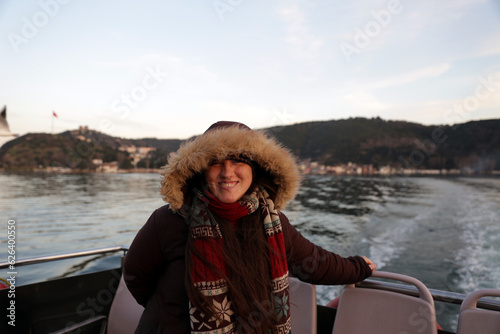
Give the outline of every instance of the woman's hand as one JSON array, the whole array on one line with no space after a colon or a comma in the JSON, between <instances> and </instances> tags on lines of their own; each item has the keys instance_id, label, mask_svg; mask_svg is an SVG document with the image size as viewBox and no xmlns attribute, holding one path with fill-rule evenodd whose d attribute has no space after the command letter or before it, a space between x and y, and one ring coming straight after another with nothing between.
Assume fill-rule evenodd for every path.
<instances>
[{"instance_id":1,"label":"woman's hand","mask_svg":"<svg viewBox=\"0 0 500 334\"><path fill-rule=\"evenodd\" d=\"M366 262L369 266L372 271L374 271L376 269L377 265L370 260L370 259L365 256L362 256L362 257Z\"/></svg>"}]
</instances>

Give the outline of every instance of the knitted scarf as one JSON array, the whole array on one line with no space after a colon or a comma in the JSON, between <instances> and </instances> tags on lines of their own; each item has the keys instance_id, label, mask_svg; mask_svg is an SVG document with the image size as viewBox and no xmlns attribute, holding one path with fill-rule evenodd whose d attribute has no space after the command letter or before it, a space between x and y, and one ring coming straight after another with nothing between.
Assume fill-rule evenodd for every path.
<instances>
[{"instance_id":1,"label":"knitted scarf","mask_svg":"<svg viewBox=\"0 0 500 334\"><path fill-rule=\"evenodd\" d=\"M210 201L202 191L196 190L191 207L183 213L189 228L189 237L192 238L193 246L202 257L221 270L220 272L209 267L195 255L191 253L191 263L189 264L194 285L207 299L208 303L212 303L213 308L218 313L214 316L205 314L199 310L190 302L191 333L208 334L236 333L239 326L244 326L252 319L244 319L234 312L229 294L229 285L224 277L227 277L227 270L223 253L223 241L218 222L208 208ZM237 215L241 217L243 209L248 215L260 208L263 218L263 227L270 249L269 253L271 269L272 293L269 300L273 303L273 308L278 320L277 324L273 329L273 333L281 333L288 334L291 330L289 295L289 284L288 269L282 228L278 213L270 196L264 188L259 188L250 194L243 197L238 206L234 208Z\"/></svg>"}]
</instances>

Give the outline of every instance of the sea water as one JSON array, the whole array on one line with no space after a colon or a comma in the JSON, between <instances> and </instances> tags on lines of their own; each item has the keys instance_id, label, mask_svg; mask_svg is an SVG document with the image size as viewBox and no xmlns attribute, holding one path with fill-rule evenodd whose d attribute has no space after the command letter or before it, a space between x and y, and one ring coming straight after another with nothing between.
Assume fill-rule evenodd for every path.
<instances>
[{"instance_id":1,"label":"sea water","mask_svg":"<svg viewBox=\"0 0 500 334\"><path fill-rule=\"evenodd\" d=\"M465 293L481 288L500 288L500 178L457 177L362 177L311 175L305 176L298 195L283 211L298 230L308 239L324 248L344 256L359 254L367 256L378 265L378 269L412 276L420 280L430 288ZM3 220L0 226L0 254L5 262L8 254L7 234L8 222L16 222L16 259L115 245L129 245L137 232L154 210L164 204L159 194L160 176L155 174L19 174L0 173L0 210ZM16 285L24 285L44 279L67 276L101 269L118 264L116 257L65 260L53 266L39 265L18 268ZM439 323L446 329L455 330L457 308L437 304L436 309ZM340 287L324 287L318 286L318 302L323 305L340 294Z\"/></svg>"}]
</instances>

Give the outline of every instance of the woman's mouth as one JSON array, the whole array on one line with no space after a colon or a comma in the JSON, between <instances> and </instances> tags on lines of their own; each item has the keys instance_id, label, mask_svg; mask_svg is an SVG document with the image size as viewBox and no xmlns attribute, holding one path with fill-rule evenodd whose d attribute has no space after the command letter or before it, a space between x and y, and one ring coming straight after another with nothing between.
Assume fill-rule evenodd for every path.
<instances>
[{"instance_id":1,"label":"woman's mouth","mask_svg":"<svg viewBox=\"0 0 500 334\"><path fill-rule=\"evenodd\" d=\"M219 182L219 186L222 188L231 188L237 185L238 183L238 181L227 182L227 181L225 182Z\"/></svg>"}]
</instances>

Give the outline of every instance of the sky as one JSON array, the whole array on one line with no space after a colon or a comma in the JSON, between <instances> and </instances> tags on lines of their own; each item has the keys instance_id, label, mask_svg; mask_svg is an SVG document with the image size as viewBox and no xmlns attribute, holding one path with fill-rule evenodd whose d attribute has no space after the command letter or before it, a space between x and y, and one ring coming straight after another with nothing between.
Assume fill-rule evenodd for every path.
<instances>
[{"instance_id":1,"label":"sky","mask_svg":"<svg viewBox=\"0 0 500 334\"><path fill-rule=\"evenodd\" d=\"M356 117L379 117L385 120L400 120L428 125L456 124L474 120L500 118L500 0L336 0L211 0L183 1L179 0L105 1L46 0L32 1L2 0L0 5L0 107L7 104L7 117L11 132L21 135L31 132L58 133L84 126L115 136L126 138L142 138L185 139L204 132L209 125L219 120L241 121L253 129L311 121L334 120Z\"/></svg>"}]
</instances>

